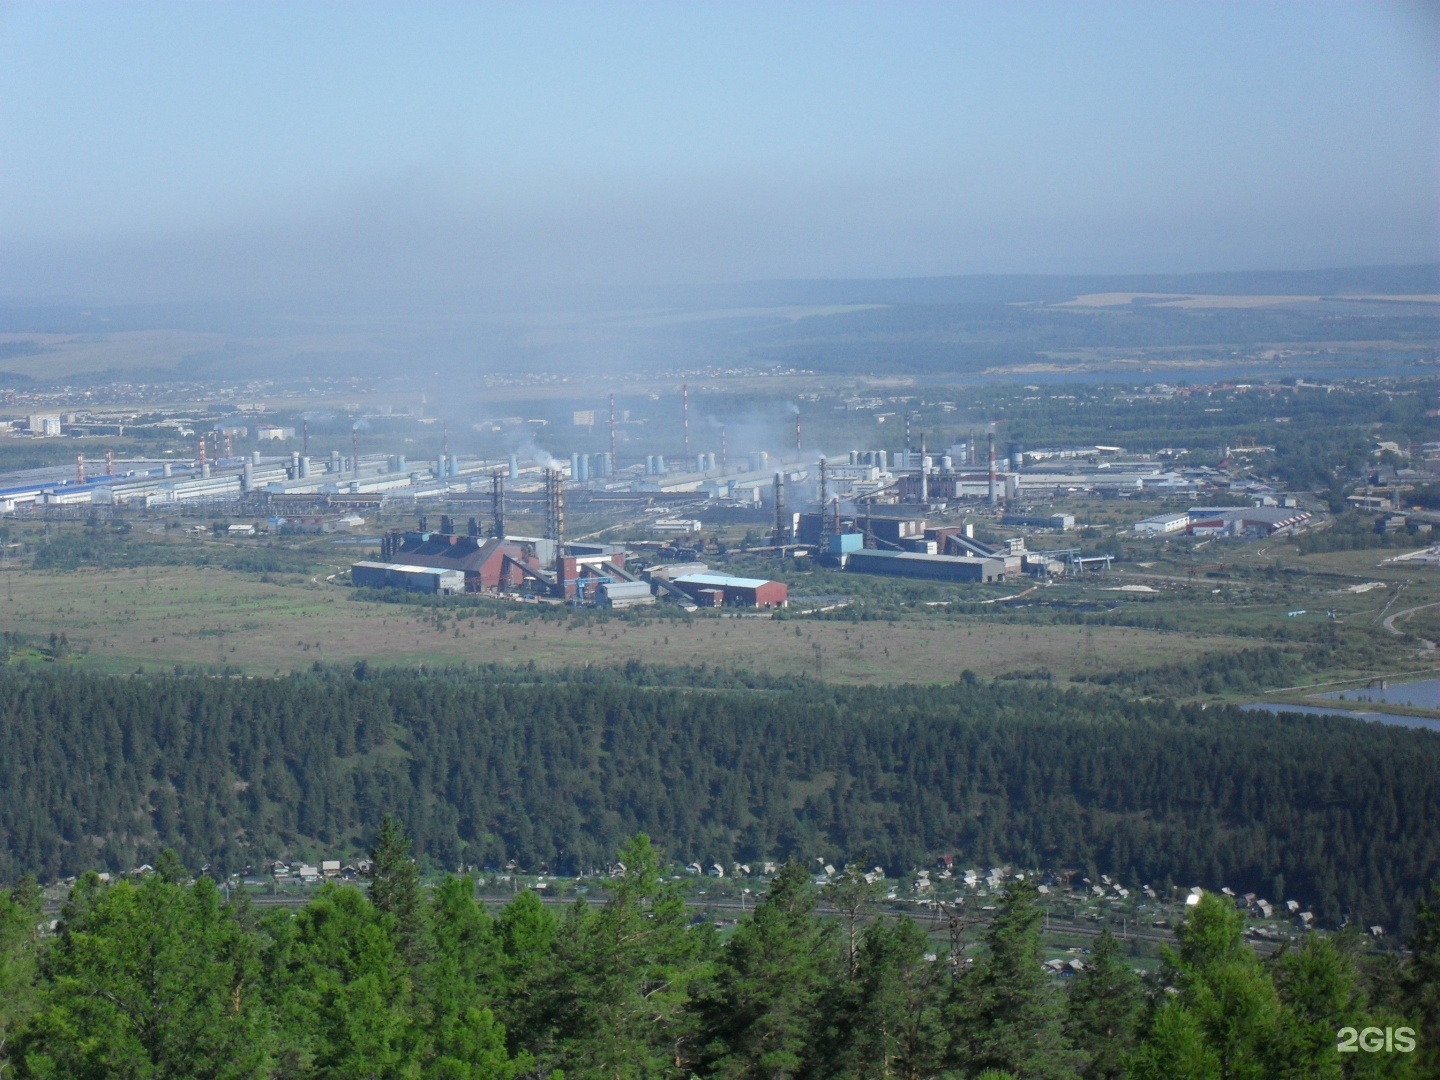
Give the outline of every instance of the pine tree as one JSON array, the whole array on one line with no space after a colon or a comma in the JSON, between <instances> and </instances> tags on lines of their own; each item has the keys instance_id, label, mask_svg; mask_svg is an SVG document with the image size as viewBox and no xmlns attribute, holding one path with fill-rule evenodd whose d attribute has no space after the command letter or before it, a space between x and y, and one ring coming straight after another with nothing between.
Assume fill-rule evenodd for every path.
<instances>
[{"instance_id":1,"label":"pine tree","mask_svg":"<svg viewBox=\"0 0 1440 1080\"><path fill-rule=\"evenodd\" d=\"M39 999L35 983L40 945L39 925L42 915L42 893L33 876L27 874L12 890L0 893L0 1076L5 1076L12 1035L38 1007Z\"/></svg>"},{"instance_id":2,"label":"pine tree","mask_svg":"<svg viewBox=\"0 0 1440 1080\"><path fill-rule=\"evenodd\" d=\"M1073 1076L1080 1059L1063 1030L1064 1001L1044 970L1040 935L1043 913L1036 903L1037 889L1029 880L1009 883L999 900L995 917L983 939L985 954L970 972L957 982L952 1011L952 1061L961 1069L998 1068L1041 1080Z\"/></svg>"},{"instance_id":3,"label":"pine tree","mask_svg":"<svg viewBox=\"0 0 1440 1080\"><path fill-rule=\"evenodd\" d=\"M285 1076L356 1077L360 1080L417 1076L423 1049L409 1013L411 986L403 958L398 954L388 919L380 914L358 889L326 883L293 918L282 912L265 920L271 943L266 960L267 988L279 1031L279 1057Z\"/></svg>"},{"instance_id":4,"label":"pine tree","mask_svg":"<svg viewBox=\"0 0 1440 1080\"><path fill-rule=\"evenodd\" d=\"M262 1075L268 1055L268 1018L257 985L260 974L256 941L240 929L208 877L189 888L156 873L137 886L125 881L107 888L89 881L63 916L56 943L43 964L46 983L41 1006L16 1046L20 1076L86 1079L109 1078L159 1080L241 1080Z\"/></svg>"},{"instance_id":5,"label":"pine tree","mask_svg":"<svg viewBox=\"0 0 1440 1080\"><path fill-rule=\"evenodd\" d=\"M751 917L740 925L721 951L714 977L697 993L696 1008L702 1034L701 1062L710 1075L720 1078L745 1076L780 1080L801 1075L815 1052L814 1037L822 1019L818 1006L831 991L842 970L843 961L836 946L835 923L821 923L814 915L816 896L804 865L793 861L785 864Z\"/></svg>"},{"instance_id":6,"label":"pine tree","mask_svg":"<svg viewBox=\"0 0 1440 1080\"><path fill-rule=\"evenodd\" d=\"M1399 982L1405 1013L1415 1018L1417 1048L1414 1061L1418 1075L1440 1075L1440 880L1431 883L1426 897L1417 904L1415 918L1416 929L1408 944L1411 951L1410 959L1401 971Z\"/></svg>"},{"instance_id":7,"label":"pine tree","mask_svg":"<svg viewBox=\"0 0 1440 1080\"><path fill-rule=\"evenodd\" d=\"M533 1065L527 1054L512 1062L506 1050L506 1034L491 1008L500 985L500 945L493 918L475 898L473 878L449 876L434 889L431 920L434 949L424 971L422 1013L428 1039L423 1066L427 1076L455 1080L506 1080Z\"/></svg>"},{"instance_id":8,"label":"pine tree","mask_svg":"<svg viewBox=\"0 0 1440 1080\"><path fill-rule=\"evenodd\" d=\"M901 1077L913 1080L938 1073L948 1039L944 1028L943 995L948 969L927 958L928 940L919 925L908 917L875 920L862 931L858 948L856 977L844 985L848 992L828 1036L837 1051L827 1063L834 1073L867 1077Z\"/></svg>"},{"instance_id":9,"label":"pine tree","mask_svg":"<svg viewBox=\"0 0 1440 1080\"><path fill-rule=\"evenodd\" d=\"M371 880L368 894L370 902L379 912L389 917L389 923L398 951L415 970L423 963L429 952L428 930L421 893L418 867L412 855L412 841L397 816L386 815L378 831L371 857Z\"/></svg>"},{"instance_id":10,"label":"pine tree","mask_svg":"<svg viewBox=\"0 0 1440 1080\"><path fill-rule=\"evenodd\" d=\"M1243 921L1233 904L1214 893L1205 895L1176 931L1180 949L1164 951L1161 976L1179 994L1161 1010L1137 1058L1140 1062L1189 1061L1197 1070L1211 1062L1225 1080L1263 1080L1287 1074L1284 1010L1255 953L1243 940ZM1198 1031L1202 1050L1194 1049Z\"/></svg>"},{"instance_id":11,"label":"pine tree","mask_svg":"<svg viewBox=\"0 0 1440 1080\"><path fill-rule=\"evenodd\" d=\"M710 930L690 928L690 916L676 888L661 883L659 859L647 836L640 834L620 851L621 875L611 881L610 897L604 906L573 905L557 938L547 977L537 989L548 1029L543 1035L543 1061L582 1075L641 1077L669 1076L681 1061L693 1056L690 1015L684 1011L690 985L708 970L712 938Z\"/></svg>"},{"instance_id":12,"label":"pine tree","mask_svg":"<svg viewBox=\"0 0 1440 1080\"><path fill-rule=\"evenodd\" d=\"M1088 965L1069 991L1067 1032L1088 1060L1082 1075L1110 1080L1124 1075L1125 1061L1136 1043L1143 1005L1143 990L1139 979L1121 957L1118 944L1107 927L1101 933L1088 959Z\"/></svg>"}]
</instances>

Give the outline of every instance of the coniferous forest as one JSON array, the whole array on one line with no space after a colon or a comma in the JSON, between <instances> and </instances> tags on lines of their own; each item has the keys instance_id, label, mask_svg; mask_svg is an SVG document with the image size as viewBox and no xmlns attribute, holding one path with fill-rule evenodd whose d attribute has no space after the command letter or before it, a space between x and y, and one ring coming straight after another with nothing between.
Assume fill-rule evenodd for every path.
<instances>
[{"instance_id":1,"label":"coniferous forest","mask_svg":"<svg viewBox=\"0 0 1440 1080\"><path fill-rule=\"evenodd\" d=\"M849 876L831 889L852 891L841 919L818 917L819 893L800 862L786 863L759 904L723 943L707 919L694 919L646 836L637 836L619 854L625 873L609 882L603 902L579 901L561 912L525 891L494 916L476 899L470 878L451 876L424 890L404 832L391 818L378 830L370 889L327 883L302 909L258 912L244 901L226 900L209 877L187 884L179 858L167 850L147 877L106 886L93 874L78 881L51 937L32 933L40 911L33 880L0 897L0 1071L21 1077L81 1080L160 1078L398 1077L497 1080L521 1077L900 1077L1009 1078L1129 1077L1138 1080L1312 1080L1353 1076L1430 1077L1440 1064L1440 889L1421 902L1410 954L1386 966L1361 961L1353 935L1316 935L1263 961L1244 941L1235 905L1212 892L1194 908L1152 978L1135 974L1106 930L1066 987L1043 971L1036 886L1016 881L997 899L995 915L974 947L938 952L910 917L864 918L863 876Z\"/></svg>"},{"instance_id":2,"label":"coniferous forest","mask_svg":"<svg viewBox=\"0 0 1440 1080\"><path fill-rule=\"evenodd\" d=\"M1016 682L984 683L967 674L951 685L873 689L747 679L711 670L670 671L633 665L623 671L539 672L527 668L426 672L328 669L276 680L184 676L113 678L55 670L0 669L0 881L31 873L44 882L90 870L126 871L172 848L186 867L220 876L284 859L338 857L362 852L388 812L404 819L422 863L436 870L503 866L571 875L606 866L629 837L644 831L677 863L801 859L864 862L900 875L950 853L963 863L1114 874L1131 885L1226 887L1278 897L1277 878L1326 925L1379 923L1409 934L1416 902L1440 866L1440 744L1434 733L1309 716L1288 718L1136 700L1103 690L1062 690Z\"/></svg>"}]
</instances>

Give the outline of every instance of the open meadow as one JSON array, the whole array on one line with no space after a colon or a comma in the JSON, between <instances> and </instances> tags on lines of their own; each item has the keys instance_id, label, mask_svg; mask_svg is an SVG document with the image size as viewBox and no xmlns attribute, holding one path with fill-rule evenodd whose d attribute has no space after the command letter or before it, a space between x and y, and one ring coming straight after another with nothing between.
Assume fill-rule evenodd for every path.
<instances>
[{"instance_id":1,"label":"open meadow","mask_svg":"<svg viewBox=\"0 0 1440 1080\"><path fill-rule=\"evenodd\" d=\"M731 666L772 674L822 674L825 679L851 683L950 682L968 668L983 677L1048 669L1057 679L1158 664L1252 644L1231 636L1122 627L1012 624L979 616L942 619L925 614L859 623L761 616L621 617L538 618L537 604L478 611L356 601L352 589L316 578L280 582L217 568L184 566L147 569L81 570L66 572L14 571L0 603L0 626L43 644L52 633L65 635L73 652L64 662L114 672L220 665L256 675L309 668L315 661L405 666L426 663L534 661L542 666L643 662Z\"/></svg>"}]
</instances>

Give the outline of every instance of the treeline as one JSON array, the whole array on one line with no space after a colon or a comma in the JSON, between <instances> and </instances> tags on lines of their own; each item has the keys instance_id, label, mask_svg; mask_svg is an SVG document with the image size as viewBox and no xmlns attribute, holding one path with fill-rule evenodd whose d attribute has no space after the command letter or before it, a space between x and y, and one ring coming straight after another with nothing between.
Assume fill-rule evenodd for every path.
<instances>
[{"instance_id":1,"label":"treeline","mask_svg":"<svg viewBox=\"0 0 1440 1080\"><path fill-rule=\"evenodd\" d=\"M32 562L33 569L66 571L88 568L110 569L149 566L211 566L245 572L264 573L298 573L310 570L314 558L304 552L270 544L259 546L177 544L130 537L130 523L122 522L119 527L106 528L90 524L82 529L59 530L36 545Z\"/></svg>"},{"instance_id":2,"label":"treeline","mask_svg":"<svg viewBox=\"0 0 1440 1080\"><path fill-rule=\"evenodd\" d=\"M527 890L493 918L465 877L448 877L426 895L399 825L388 818L377 839L371 888L325 885L302 910L257 913L242 900L226 902L208 877L187 886L179 859L167 852L147 879L106 886L92 875L76 884L53 937L38 937L36 889L25 885L0 900L0 1071L25 1078L245 1080L315 1077L510 1080L517 1077L704 1078L1132 1078L1136 1080L1254 1080L1433 1076L1440 1065L1440 888L1424 903L1408 957L1375 968L1360 962L1354 938L1317 935L1262 962L1244 941L1236 908L1216 894L1207 895L1182 924L1155 977L1139 977L1106 930L1067 986L1045 971L1037 891L1027 882L1008 886L978 942L937 947L909 917L872 918L863 877L849 874L820 894L799 862L786 863L761 902L722 944L711 922L692 914L644 835L628 843L603 903L578 902L559 915ZM1367 1053L1341 1054L1350 1028ZM819 916L822 901L840 917Z\"/></svg>"},{"instance_id":3,"label":"treeline","mask_svg":"<svg viewBox=\"0 0 1440 1080\"><path fill-rule=\"evenodd\" d=\"M423 857L438 868L505 866L577 875L603 866L626 837L646 831L682 861L729 862L793 856L862 859L900 875L949 853L970 864L1079 869L1136 884L1228 886L1282 900L1279 882L1331 926L1345 919L1401 927L1425 883L1440 869L1440 741L1430 732L1317 717L1287 718L1132 700L1100 690L1059 690L1038 682L982 682L967 673L949 686L850 688L774 680L745 687L710 670L671 686L675 674L632 666L553 674L531 668L428 672L320 671L285 678L103 677L62 669L0 671L0 881L32 872L47 880L96 868L126 870L173 846L188 863L233 873L278 858L321 858L352 854L388 810L405 816Z\"/></svg>"}]
</instances>

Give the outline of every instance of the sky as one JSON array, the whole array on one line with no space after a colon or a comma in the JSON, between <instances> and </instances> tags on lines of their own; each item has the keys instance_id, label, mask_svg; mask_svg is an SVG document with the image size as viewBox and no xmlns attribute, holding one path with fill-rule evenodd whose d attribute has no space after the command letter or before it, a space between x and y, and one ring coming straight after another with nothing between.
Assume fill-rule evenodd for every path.
<instances>
[{"instance_id":1,"label":"sky","mask_svg":"<svg viewBox=\"0 0 1440 1080\"><path fill-rule=\"evenodd\" d=\"M1313 268L1436 261L1440 248L1440 4L1376 2L799 3L0 3L0 299L183 299L376 289L517 289L555 285L704 283L756 279Z\"/></svg>"}]
</instances>

